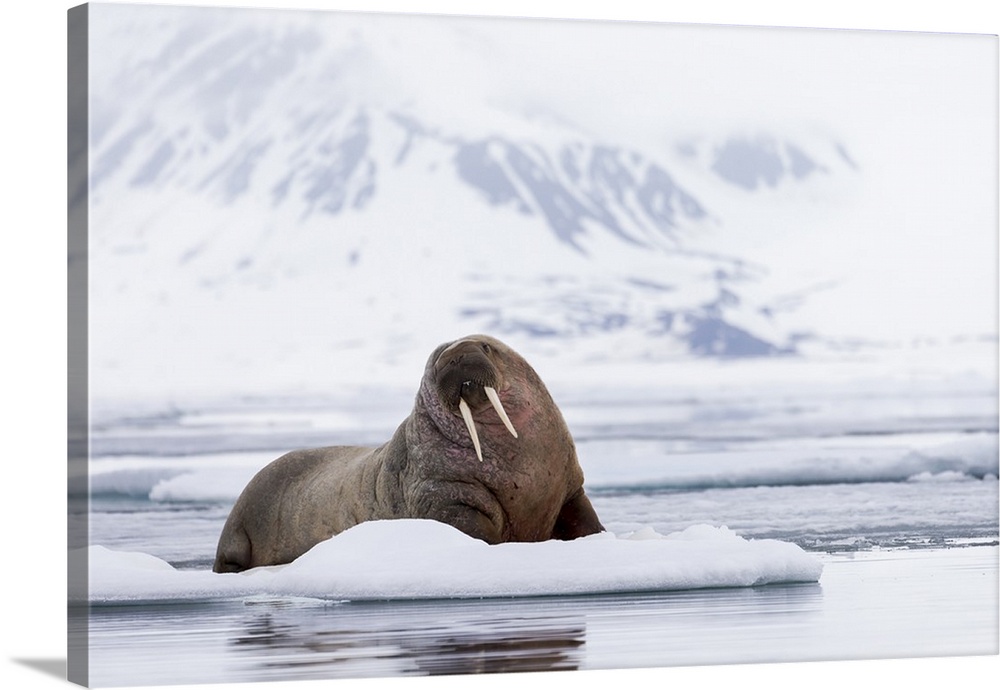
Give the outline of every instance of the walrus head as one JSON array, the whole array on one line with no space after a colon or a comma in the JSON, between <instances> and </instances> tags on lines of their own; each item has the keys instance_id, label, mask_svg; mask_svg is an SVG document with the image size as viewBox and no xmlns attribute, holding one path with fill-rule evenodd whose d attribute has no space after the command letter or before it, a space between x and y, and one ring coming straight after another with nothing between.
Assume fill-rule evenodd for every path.
<instances>
[{"instance_id":1,"label":"walrus head","mask_svg":"<svg viewBox=\"0 0 1000 690\"><path fill-rule=\"evenodd\" d=\"M518 435L503 405L499 391L503 391L505 386L503 357L501 351L503 344L486 336L472 336L441 346L431 358L430 367L441 401L447 409L460 415L465 424L479 460L483 460L475 416L489 408L493 409L510 434L517 439Z\"/></svg>"}]
</instances>

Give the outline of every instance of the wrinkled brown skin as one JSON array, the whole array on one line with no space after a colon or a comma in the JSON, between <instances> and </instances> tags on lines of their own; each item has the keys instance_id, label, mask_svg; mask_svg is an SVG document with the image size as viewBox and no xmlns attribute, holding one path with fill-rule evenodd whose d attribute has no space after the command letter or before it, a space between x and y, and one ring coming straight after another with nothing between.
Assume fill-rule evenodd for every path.
<instances>
[{"instance_id":1,"label":"wrinkled brown skin","mask_svg":"<svg viewBox=\"0 0 1000 690\"><path fill-rule=\"evenodd\" d=\"M221 534L213 569L217 572L238 572L252 567L289 563L318 543L364 521L407 518L437 519L489 544L573 539L604 530L583 489L583 477L571 435L556 404L531 366L510 348L490 336L476 335L439 346L429 357L413 410L387 443L376 448L342 446L293 451L268 464L249 482L234 506ZM457 406L461 395L472 408L484 459L479 460ZM495 387L518 434L516 439L508 432L482 390L488 385Z\"/></svg>"}]
</instances>

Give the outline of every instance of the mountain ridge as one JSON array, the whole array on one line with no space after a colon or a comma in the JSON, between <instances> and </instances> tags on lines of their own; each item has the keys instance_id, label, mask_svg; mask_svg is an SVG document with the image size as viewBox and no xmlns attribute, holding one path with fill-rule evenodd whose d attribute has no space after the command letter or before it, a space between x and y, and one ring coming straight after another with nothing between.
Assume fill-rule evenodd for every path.
<instances>
[{"instance_id":1,"label":"mountain ridge","mask_svg":"<svg viewBox=\"0 0 1000 690\"><path fill-rule=\"evenodd\" d=\"M143 59L104 61L95 81L91 179L93 291L97 358L106 371L155 369L179 354L225 368L270 366L285 373L350 349L377 362L390 361L408 348L481 330L581 361L603 347L637 360L794 358L809 348L854 341L832 338L821 321L795 318L804 307L839 290L844 281L835 261L821 271L786 270L810 236L806 229L865 174L841 138L764 129L707 128L696 136L664 130L660 147L640 143L623 130L606 137L576 126L551 108L542 118L485 96L483 83L456 82L479 69L458 43L438 42L434 60L462 67L431 92L405 81L415 68L394 72L405 52L388 33L369 43L346 26L330 34L289 21L286 26L220 24L131 35L128 49ZM135 98L113 97L120 84L138 88ZM765 236L772 247L765 253L756 246Z\"/></svg>"}]
</instances>

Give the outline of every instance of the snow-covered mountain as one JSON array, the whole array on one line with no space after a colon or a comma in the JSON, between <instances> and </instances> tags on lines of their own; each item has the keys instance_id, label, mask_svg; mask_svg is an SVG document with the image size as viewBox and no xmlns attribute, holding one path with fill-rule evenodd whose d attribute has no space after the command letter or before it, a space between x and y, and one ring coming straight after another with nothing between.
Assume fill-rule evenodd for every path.
<instances>
[{"instance_id":1,"label":"snow-covered mountain","mask_svg":"<svg viewBox=\"0 0 1000 690\"><path fill-rule=\"evenodd\" d=\"M412 369L436 343L470 332L490 332L527 350L574 362L796 356L805 343L834 343L819 321L793 317L815 294L837 290L835 266L825 275L781 269L801 262L802 240L785 242L788 220L825 229L844 200L856 195L864 172L845 142L826 134L723 130L676 134L665 126L657 148L622 130L599 132L573 121L573 110L531 109L488 82L491 53L460 21L316 13L244 12L96 5L92 14L90 230L92 358L110 389L225 380L232 386L248 373L279 386L315 376L316 367L332 366L347 377L376 378L394 362Z\"/></svg>"}]
</instances>

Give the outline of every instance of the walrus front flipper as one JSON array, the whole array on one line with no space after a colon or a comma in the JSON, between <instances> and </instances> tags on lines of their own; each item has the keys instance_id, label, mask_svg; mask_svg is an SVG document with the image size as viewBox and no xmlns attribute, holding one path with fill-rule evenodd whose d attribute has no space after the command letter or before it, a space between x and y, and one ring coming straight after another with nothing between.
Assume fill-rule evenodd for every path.
<instances>
[{"instance_id":1,"label":"walrus front flipper","mask_svg":"<svg viewBox=\"0 0 1000 690\"><path fill-rule=\"evenodd\" d=\"M249 538L243 529L230 529L227 524L219 544L215 561L212 570L217 573L227 573L240 572L250 567L251 553L251 544Z\"/></svg>"},{"instance_id":2,"label":"walrus front flipper","mask_svg":"<svg viewBox=\"0 0 1000 690\"><path fill-rule=\"evenodd\" d=\"M605 531L596 513L582 487L578 492L565 502L557 518L551 538L561 540L571 540L580 537Z\"/></svg>"}]
</instances>

